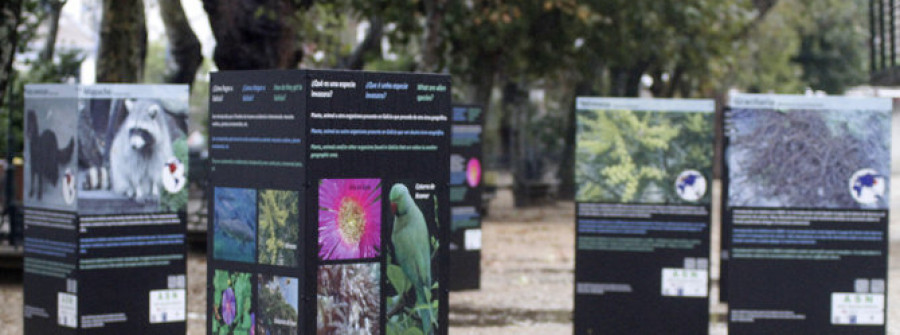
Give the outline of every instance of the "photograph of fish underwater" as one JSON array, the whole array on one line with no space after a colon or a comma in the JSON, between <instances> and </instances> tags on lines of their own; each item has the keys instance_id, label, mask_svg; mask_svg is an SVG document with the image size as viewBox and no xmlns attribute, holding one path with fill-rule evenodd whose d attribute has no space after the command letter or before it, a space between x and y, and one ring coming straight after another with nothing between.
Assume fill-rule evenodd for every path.
<instances>
[{"instance_id":1,"label":"photograph of fish underwater","mask_svg":"<svg viewBox=\"0 0 900 335\"><path fill-rule=\"evenodd\" d=\"M215 188L214 193L215 211L213 221L213 257L218 260L225 260L252 263L256 262L257 206L257 193L256 189L231 188Z\"/></svg>"},{"instance_id":2,"label":"photograph of fish underwater","mask_svg":"<svg viewBox=\"0 0 900 335\"><path fill-rule=\"evenodd\" d=\"M725 153L729 179L728 196L729 206L888 209L889 195L891 116L889 111L778 110L735 109L730 112L729 142Z\"/></svg>"},{"instance_id":3,"label":"photograph of fish underwater","mask_svg":"<svg viewBox=\"0 0 900 335\"><path fill-rule=\"evenodd\" d=\"M186 99L87 99L79 102L78 139L78 206L80 211L92 214L165 211L176 212L185 209L188 198L187 182L188 150L186 137L188 103Z\"/></svg>"}]
</instances>

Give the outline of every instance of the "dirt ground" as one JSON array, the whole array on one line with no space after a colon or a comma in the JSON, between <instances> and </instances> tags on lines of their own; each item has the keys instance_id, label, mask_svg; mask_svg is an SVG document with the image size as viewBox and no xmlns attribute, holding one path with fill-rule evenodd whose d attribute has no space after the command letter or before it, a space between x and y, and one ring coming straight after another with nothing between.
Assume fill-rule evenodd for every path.
<instances>
[{"instance_id":1,"label":"dirt ground","mask_svg":"<svg viewBox=\"0 0 900 335\"><path fill-rule=\"evenodd\" d=\"M496 335L501 334L571 334L571 315L573 303L574 237L574 207L570 201L524 209L514 209L510 193L501 191L491 205L489 218L483 223L482 289L477 291L453 292L450 296L450 334ZM16 335L22 333L22 295L21 272L5 269L0 271L0 335ZM188 333L192 335L205 335L205 288L206 268L205 253L192 250L188 258L189 282ZM891 259L889 269L888 334L900 334L900 284L900 222L893 222L892 227ZM710 327L712 335L728 334L723 324L714 322ZM726 311L723 305L711 305L711 313L721 316ZM892 209L900 209L900 197L895 197ZM717 287L712 290L713 299L717 298ZM714 226L713 237L719 232ZM717 277L717 271L713 271L713 276Z\"/></svg>"}]
</instances>

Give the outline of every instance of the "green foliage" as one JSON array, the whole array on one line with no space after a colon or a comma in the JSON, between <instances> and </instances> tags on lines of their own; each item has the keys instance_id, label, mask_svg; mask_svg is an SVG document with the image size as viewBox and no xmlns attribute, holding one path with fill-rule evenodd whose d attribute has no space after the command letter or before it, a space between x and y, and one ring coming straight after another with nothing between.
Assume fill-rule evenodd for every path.
<instances>
[{"instance_id":1,"label":"green foliage","mask_svg":"<svg viewBox=\"0 0 900 335\"><path fill-rule=\"evenodd\" d=\"M735 79L738 86L752 93L797 93L802 92L803 86L800 76L802 69L791 61L800 45L799 35L792 28L792 19L781 13L782 6L778 6L761 22L750 33L736 55Z\"/></svg>"},{"instance_id":2,"label":"green foliage","mask_svg":"<svg viewBox=\"0 0 900 335\"><path fill-rule=\"evenodd\" d=\"M409 281L403 272L399 265L391 264L389 263L387 270L387 276L389 281L397 293L398 292L404 293L410 289L411 285Z\"/></svg>"},{"instance_id":3,"label":"green foliage","mask_svg":"<svg viewBox=\"0 0 900 335\"><path fill-rule=\"evenodd\" d=\"M733 71L736 75L736 85L750 92L799 93L806 87L832 94L840 94L849 86L862 84L867 80L868 26L867 2L860 0L829 0L821 1L799 0L780 0L770 11L748 34L734 54L737 61Z\"/></svg>"},{"instance_id":4,"label":"green foliage","mask_svg":"<svg viewBox=\"0 0 900 335\"><path fill-rule=\"evenodd\" d=\"M259 263L266 264L288 266L293 266L297 264L295 253L297 246L299 226L300 226L298 210L299 204L299 193L294 191L262 190L259 193L259 242Z\"/></svg>"},{"instance_id":5,"label":"green foliage","mask_svg":"<svg viewBox=\"0 0 900 335\"><path fill-rule=\"evenodd\" d=\"M209 87L209 75L211 68L211 60L205 57L197 72L197 76L191 89L191 93L189 105L190 107L189 117L191 122L189 123L193 129L199 130L202 134L207 135L208 131L207 127L208 119Z\"/></svg>"},{"instance_id":6,"label":"green foliage","mask_svg":"<svg viewBox=\"0 0 900 335\"><path fill-rule=\"evenodd\" d=\"M167 41L163 39L148 42L146 61L145 59L144 71L142 81L145 83L166 83L167 61Z\"/></svg>"},{"instance_id":7,"label":"green foliage","mask_svg":"<svg viewBox=\"0 0 900 335\"><path fill-rule=\"evenodd\" d=\"M823 90L829 94L841 94L847 86L863 84L868 79L867 72L868 41L867 2L862 0L844 0L804 1L794 0L801 3L801 9L796 13L808 13L799 17L806 21L798 30L800 41L800 46L793 60L803 68L802 80L814 90Z\"/></svg>"},{"instance_id":8,"label":"green foliage","mask_svg":"<svg viewBox=\"0 0 900 335\"><path fill-rule=\"evenodd\" d=\"M213 278L214 310L213 315L216 317L212 320L212 333L223 335L229 334L242 335L247 335L251 332L253 322L251 313L253 301L250 273L232 272L221 270L216 270ZM234 292L236 303L236 313L235 318L231 326L228 326L221 317L222 294L229 286Z\"/></svg>"},{"instance_id":9,"label":"green foliage","mask_svg":"<svg viewBox=\"0 0 900 335\"><path fill-rule=\"evenodd\" d=\"M4 106L0 106L1 115L0 122L0 151L7 152L7 145L8 117L6 113L11 111L13 124L12 131L14 139L12 150L16 153L22 152L23 148L22 136L24 100L24 88L26 84L43 83L62 83L76 81L78 76L80 67L85 57L78 51L64 51L58 53L55 61L51 63L36 61L25 64L30 66L30 70L22 72L16 70L9 88L8 94L4 101Z\"/></svg>"},{"instance_id":10,"label":"green foliage","mask_svg":"<svg viewBox=\"0 0 900 335\"><path fill-rule=\"evenodd\" d=\"M298 327L293 327L276 324L275 319L297 322L298 316L298 310L286 301L282 293L277 289L272 289L268 287L268 283L277 281L268 276L259 275L259 302L257 318L258 327L257 330L264 328L269 331L272 335L288 333L296 333ZM297 285L296 279L286 279L293 282Z\"/></svg>"},{"instance_id":11,"label":"green foliage","mask_svg":"<svg viewBox=\"0 0 900 335\"><path fill-rule=\"evenodd\" d=\"M662 203L674 203L683 202L677 194L674 186L676 177L684 170L697 170L709 179L712 168L712 113L615 111L596 110L592 111L580 111L577 136L579 145L576 154L576 178L578 189L576 196L578 201L596 201ZM709 196L708 192L701 201L708 202Z\"/></svg>"}]
</instances>

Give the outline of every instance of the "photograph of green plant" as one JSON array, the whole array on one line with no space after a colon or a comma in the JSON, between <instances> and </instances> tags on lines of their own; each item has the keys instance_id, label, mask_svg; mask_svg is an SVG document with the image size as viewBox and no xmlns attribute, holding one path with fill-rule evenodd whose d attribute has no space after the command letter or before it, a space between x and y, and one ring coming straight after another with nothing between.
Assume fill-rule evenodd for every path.
<instances>
[{"instance_id":1,"label":"photograph of green plant","mask_svg":"<svg viewBox=\"0 0 900 335\"><path fill-rule=\"evenodd\" d=\"M728 196L729 206L841 208L888 209L889 196L891 120L890 111L786 110L771 110L735 109L730 112L729 143L725 151L729 179ZM853 197L876 185L882 192L872 202L861 203ZM860 181L850 181L861 170L873 171Z\"/></svg>"},{"instance_id":2,"label":"photograph of green plant","mask_svg":"<svg viewBox=\"0 0 900 335\"><path fill-rule=\"evenodd\" d=\"M275 335L293 335L298 333L299 287L297 278L258 274L258 281L259 308L256 334Z\"/></svg>"},{"instance_id":3,"label":"photograph of green plant","mask_svg":"<svg viewBox=\"0 0 900 335\"><path fill-rule=\"evenodd\" d=\"M298 233L300 224L299 217L299 193L295 191L271 190L260 190L258 200L259 242L258 251L259 263L283 266L297 266L296 254L298 239Z\"/></svg>"},{"instance_id":4,"label":"photograph of green plant","mask_svg":"<svg viewBox=\"0 0 900 335\"><path fill-rule=\"evenodd\" d=\"M709 192L692 202L680 197L675 186L677 177L685 170L695 170L707 179L711 180L713 152L713 114L706 112L680 112L615 110L579 110L577 115L576 152L576 200L582 202L662 203L710 203Z\"/></svg>"},{"instance_id":5,"label":"photograph of green plant","mask_svg":"<svg viewBox=\"0 0 900 335\"><path fill-rule=\"evenodd\" d=\"M251 273L235 272L220 270L215 270L213 281L213 296L214 302L211 323L211 333L219 335L249 335L254 333L255 321L255 316L253 312L253 301L251 277Z\"/></svg>"}]
</instances>

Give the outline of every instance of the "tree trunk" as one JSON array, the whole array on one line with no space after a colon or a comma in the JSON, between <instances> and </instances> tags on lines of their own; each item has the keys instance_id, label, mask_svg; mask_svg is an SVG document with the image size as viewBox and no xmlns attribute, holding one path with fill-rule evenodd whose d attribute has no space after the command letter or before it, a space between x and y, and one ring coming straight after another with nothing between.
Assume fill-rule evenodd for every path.
<instances>
[{"instance_id":1,"label":"tree trunk","mask_svg":"<svg viewBox=\"0 0 900 335\"><path fill-rule=\"evenodd\" d=\"M426 17L425 18L425 27L423 35L422 52L422 59L419 68L419 72L440 72L441 52L443 41L442 33L446 8L446 0L425 0L424 3Z\"/></svg>"},{"instance_id":2,"label":"tree trunk","mask_svg":"<svg viewBox=\"0 0 900 335\"><path fill-rule=\"evenodd\" d=\"M143 0L104 0L100 32L100 43L97 60L96 81L101 82L135 83L141 81L146 54L147 38Z\"/></svg>"},{"instance_id":3,"label":"tree trunk","mask_svg":"<svg viewBox=\"0 0 900 335\"><path fill-rule=\"evenodd\" d=\"M470 101L483 107L483 112L486 114L489 109L495 81L495 76L497 69L497 65L496 56L490 57L482 57L477 62L478 66L476 71L471 74L470 91L467 95L471 100Z\"/></svg>"},{"instance_id":4,"label":"tree trunk","mask_svg":"<svg viewBox=\"0 0 900 335\"><path fill-rule=\"evenodd\" d=\"M17 28L21 20L22 0L4 0L0 2L0 41L4 41L0 46L0 106L6 106L4 102L7 92L7 86L10 80L12 71L12 65L15 55L16 48L18 44L18 32Z\"/></svg>"},{"instance_id":5,"label":"tree trunk","mask_svg":"<svg viewBox=\"0 0 900 335\"><path fill-rule=\"evenodd\" d=\"M158 0L160 7L160 12L169 43L170 52L174 61L175 68L166 75L166 81L169 83L175 83L192 84L203 59L201 52L201 45L196 35L190 26L183 9L180 0Z\"/></svg>"},{"instance_id":6,"label":"tree trunk","mask_svg":"<svg viewBox=\"0 0 900 335\"><path fill-rule=\"evenodd\" d=\"M627 78L624 96L629 97L638 97L640 92L641 78L644 73L644 68L634 68L627 71Z\"/></svg>"},{"instance_id":7,"label":"tree trunk","mask_svg":"<svg viewBox=\"0 0 900 335\"><path fill-rule=\"evenodd\" d=\"M292 0L203 0L204 8L207 12L212 30L217 42L214 54L214 61L220 70L281 69L296 68L303 56L299 43L294 18L297 9Z\"/></svg>"},{"instance_id":8,"label":"tree trunk","mask_svg":"<svg viewBox=\"0 0 900 335\"><path fill-rule=\"evenodd\" d=\"M55 51L55 45L57 38L59 25L59 21L62 7L66 4L67 0L62 0L60 1L51 1L47 4L49 15L49 24L50 24L44 47L39 56L40 60L44 62L52 62Z\"/></svg>"}]
</instances>

